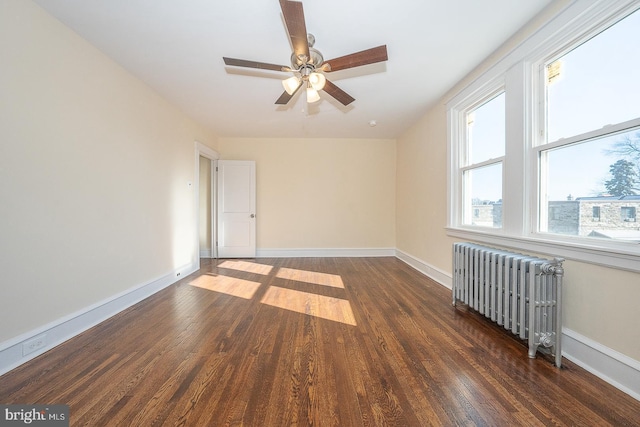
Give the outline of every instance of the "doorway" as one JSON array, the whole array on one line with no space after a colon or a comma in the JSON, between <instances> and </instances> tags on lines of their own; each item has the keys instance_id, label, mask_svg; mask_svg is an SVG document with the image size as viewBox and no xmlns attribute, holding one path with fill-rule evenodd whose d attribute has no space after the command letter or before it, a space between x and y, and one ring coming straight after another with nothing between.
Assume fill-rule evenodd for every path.
<instances>
[{"instance_id":1,"label":"doorway","mask_svg":"<svg viewBox=\"0 0 640 427\"><path fill-rule=\"evenodd\" d=\"M198 270L201 258L254 258L256 254L256 172L254 161L219 160L219 153L196 141L195 171L195 186L196 240L195 255Z\"/></svg>"},{"instance_id":2,"label":"doorway","mask_svg":"<svg viewBox=\"0 0 640 427\"><path fill-rule=\"evenodd\" d=\"M216 213L217 207L216 192L215 162L220 157L218 152L196 141L195 144L195 202L196 224L195 255L198 270L200 266L200 258L217 258L216 243Z\"/></svg>"},{"instance_id":3,"label":"doorway","mask_svg":"<svg viewBox=\"0 0 640 427\"><path fill-rule=\"evenodd\" d=\"M200 258L214 258L213 232L212 228L213 224L212 218L215 201L213 197L213 179L212 175L213 165L213 161L203 156L199 156L199 205L198 209L199 215L199 254Z\"/></svg>"}]
</instances>

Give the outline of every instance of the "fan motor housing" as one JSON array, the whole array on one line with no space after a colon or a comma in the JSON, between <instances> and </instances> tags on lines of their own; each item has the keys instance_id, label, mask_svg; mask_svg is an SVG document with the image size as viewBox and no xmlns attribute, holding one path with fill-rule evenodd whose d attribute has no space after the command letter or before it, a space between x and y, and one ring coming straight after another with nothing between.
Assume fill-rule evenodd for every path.
<instances>
[{"instance_id":1,"label":"fan motor housing","mask_svg":"<svg viewBox=\"0 0 640 427\"><path fill-rule=\"evenodd\" d=\"M315 43L315 37L309 33L307 37L309 47L309 51L310 59L303 55L296 56L295 53L292 53L291 58L291 62L292 68L299 71L303 68L311 68L310 72L312 72L324 62L324 58L320 51L312 47Z\"/></svg>"}]
</instances>

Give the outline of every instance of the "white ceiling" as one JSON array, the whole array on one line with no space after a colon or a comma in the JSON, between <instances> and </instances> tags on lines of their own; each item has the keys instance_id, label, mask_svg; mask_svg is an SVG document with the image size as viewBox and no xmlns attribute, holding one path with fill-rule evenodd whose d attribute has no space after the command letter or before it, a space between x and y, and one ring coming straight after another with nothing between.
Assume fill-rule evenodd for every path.
<instances>
[{"instance_id":1,"label":"white ceiling","mask_svg":"<svg viewBox=\"0 0 640 427\"><path fill-rule=\"evenodd\" d=\"M395 138L415 122L445 93L552 0L303 0L307 31L315 35L316 47L327 60L386 43L389 58L387 62L329 73L328 78L357 100L346 108L325 93L321 93L321 101L308 106L301 92L286 107L273 104L283 91L280 81L291 74L225 66L222 56L288 65L291 49L278 0L34 0L42 7L195 119L222 137L316 137ZM368 126L375 119L377 127Z\"/></svg>"}]
</instances>

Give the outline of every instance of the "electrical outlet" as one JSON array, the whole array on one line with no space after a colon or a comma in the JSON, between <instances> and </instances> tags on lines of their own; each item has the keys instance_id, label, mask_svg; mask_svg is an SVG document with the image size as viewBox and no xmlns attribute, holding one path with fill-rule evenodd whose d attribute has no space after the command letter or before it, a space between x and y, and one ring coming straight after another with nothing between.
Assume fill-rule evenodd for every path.
<instances>
[{"instance_id":1,"label":"electrical outlet","mask_svg":"<svg viewBox=\"0 0 640 427\"><path fill-rule=\"evenodd\" d=\"M46 346L46 334L42 334L28 341L24 342L22 347L23 353L23 357L42 348Z\"/></svg>"}]
</instances>

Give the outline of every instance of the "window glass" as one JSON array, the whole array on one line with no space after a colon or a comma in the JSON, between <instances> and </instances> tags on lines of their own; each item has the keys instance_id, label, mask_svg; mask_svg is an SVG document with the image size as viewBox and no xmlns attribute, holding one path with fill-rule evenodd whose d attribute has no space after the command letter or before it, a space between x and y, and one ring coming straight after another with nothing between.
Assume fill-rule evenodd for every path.
<instances>
[{"instance_id":1,"label":"window glass","mask_svg":"<svg viewBox=\"0 0 640 427\"><path fill-rule=\"evenodd\" d=\"M467 139L469 147L469 164L477 163L503 156L505 148L505 97L504 92L467 114Z\"/></svg>"},{"instance_id":2,"label":"window glass","mask_svg":"<svg viewBox=\"0 0 640 427\"><path fill-rule=\"evenodd\" d=\"M636 208L640 208L640 130L636 128L631 130L541 152L541 162L546 173L545 185L541 189L541 231L587 237L597 237L640 241L640 233L631 218L635 218Z\"/></svg>"},{"instance_id":3,"label":"window glass","mask_svg":"<svg viewBox=\"0 0 640 427\"><path fill-rule=\"evenodd\" d=\"M464 142L465 166L462 171L463 219L462 223L468 225L498 228L502 227L502 183L503 179L502 164L505 151L505 95L503 91L486 99L464 116L466 131Z\"/></svg>"},{"instance_id":4,"label":"window glass","mask_svg":"<svg viewBox=\"0 0 640 427\"><path fill-rule=\"evenodd\" d=\"M464 180L466 184L465 201L465 224L479 226L500 228L502 225L502 163L490 164L492 165L466 170Z\"/></svg>"},{"instance_id":5,"label":"window glass","mask_svg":"<svg viewBox=\"0 0 640 427\"><path fill-rule=\"evenodd\" d=\"M616 124L640 117L640 103L637 98L640 93L640 42L640 12L636 12L571 51L547 66L547 141L551 142L588 132L610 124Z\"/></svg>"},{"instance_id":6,"label":"window glass","mask_svg":"<svg viewBox=\"0 0 640 427\"><path fill-rule=\"evenodd\" d=\"M636 218L636 207L633 207L625 206L621 208L621 216L623 221L628 222L635 222Z\"/></svg>"}]
</instances>

